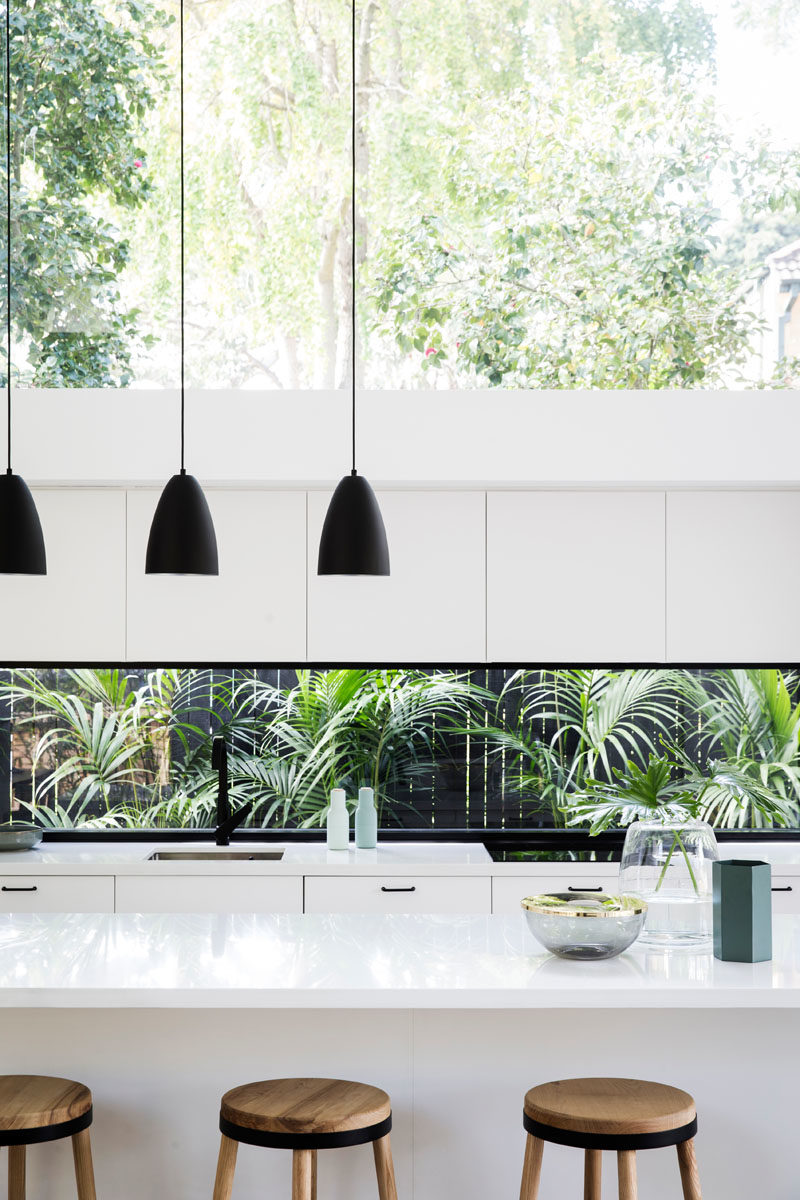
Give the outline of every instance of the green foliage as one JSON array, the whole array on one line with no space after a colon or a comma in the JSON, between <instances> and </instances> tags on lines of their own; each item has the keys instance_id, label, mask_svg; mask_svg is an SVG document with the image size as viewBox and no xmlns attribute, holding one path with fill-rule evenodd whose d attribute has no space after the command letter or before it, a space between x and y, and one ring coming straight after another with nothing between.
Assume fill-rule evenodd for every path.
<instances>
[{"instance_id":1,"label":"green foliage","mask_svg":"<svg viewBox=\"0 0 800 1200\"><path fill-rule=\"evenodd\" d=\"M536 808L549 810L554 827L564 826L572 798L600 773L609 778L614 759L625 762L632 753L640 762L654 746L653 735L665 732L674 714L675 673L666 669L611 671L557 669L538 671L521 670L512 675L498 700L498 724L470 729L471 735L486 738L491 752L504 757L507 782Z\"/></svg>"},{"instance_id":2,"label":"green foliage","mask_svg":"<svg viewBox=\"0 0 800 1200\"><path fill-rule=\"evenodd\" d=\"M433 6L426 0L364 0L358 11L357 252L360 306L358 363L375 386L592 388L730 387L739 372L747 384L786 387L797 381L786 369L771 380L744 379L759 318L748 309L741 285L799 219L797 153L778 153L762 138L747 146L727 127L713 94L716 52L711 11L703 0L464 0ZM215 0L186 10L187 365L189 382L203 386L337 387L347 383L351 364L349 182L350 57L348 9L336 0ZM18 280L14 317L16 353L25 381L47 386L108 386L143 381L173 384L177 375L178 225L178 140L177 29L156 0L57 0L19 6L14 16L14 242ZM777 39L796 26L796 6L740 0L741 20L764 20Z\"/></svg>"},{"instance_id":3,"label":"green foliage","mask_svg":"<svg viewBox=\"0 0 800 1200\"><path fill-rule=\"evenodd\" d=\"M230 794L234 802L252 801L251 825L321 824L332 786L345 786L353 797L360 785L373 785L379 810L394 807L396 789L431 769L439 753L438 736L464 722L480 693L456 672L354 670L300 671L294 688L274 687L245 672L230 680L194 670L151 672L143 683L118 671L67 670L67 689L47 685L34 671L15 671L11 682L0 686L0 692L25 709L16 722L39 730L33 764L55 763L37 782L34 811L44 823L136 827L214 824L218 775L211 768L211 737L221 735L229 745ZM181 749L173 762L171 748L174 743Z\"/></svg>"},{"instance_id":4,"label":"green foliage","mask_svg":"<svg viewBox=\"0 0 800 1200\"><path fill-rule=\"evenodd\" d=\"M738 816L758 815L757 826L774 825L786 826L797 817L797 803L789 803L755 778L739 763L709 761L704 771L689 760L676 747L669 747L662 756L651 755L644 770L630 760L623 771L614 767L612 781L593 779L588 781L585 789L571 796L567 808L570 826L590 822L590 833L595 834L613 825L627 825L634 819L651 817L682 822L690 818L713 816L723 797L727 814L736 816L732 824L743 825Z\"/></svg>"},{"instance_id":5,"label":"green foliage","mask_svg":"<svg viewBox=\"0 0 800 1200\"><path fill-rule=\"evenodd\" d=\"M498 783L531 821L559 828L588 823L593 833L650 812L677 816L698 814L717 826L739 828L797 825L800 818L800 679L770 668L693 672L675 669L555 669L514 671L499 695L473 684L460 672L359 669L300 670L292 686L269 684L252 671L153 670L145 675L117 670L17 671L0 688L0 697L12 700L16 729L34 734L31 748L36 784L32 815L47 826L153 827L214 825L218 777L211 767L211 739L220 734L227 740L232 801L253 803L251 826L316 826L322 822L332 786L344 786L352 799L361 785L372 785L384 819L399 815L399 797L448 759L453 734L465 736L498 771Z\"/></svg>"},{"instance_id":6,"label":"green foliage","mask_svg":"<svg viewBox=\"0 0 800 1200\"><path fill-rule=\"evenodd\" d=\"M137 139L145 113L153 107L164 85L158 40L168 18L148 0L118 0L111 13L101 0L52 0L15 6L11 14L12 269L17 286L13 288L12 320L16 340L24 345L31 372L28 382L41 386L106 386L129 383L131 354L136 336L136 314L121 302L117 280L127 261L128 243L104 211L112 204L116 210L135 209L147 198L151 185L141 169L145 151Z\"/></svg>"},{"instance_id":7,"label":"green foliage","mask_svg":"<svg viewBox=\"0 0 800 1200\"><path fill-rule=\"evenodd\" d=\"M756 146L743 151L719 122L711 93L648 59L597 53L586 62L579 88L570 74L554 70L510 98L487 103L481 126L466 130L442 163L446 189L462 199L459 205L440 206L385 234L375 262L378 330L421 358L421 370L453 370L461 381L510 387L649 389L723 385L734 367L745 363L758 321L740 295L746 272L738 280L715 258L720 236L720 215L711 198L726 176L743 212L752 213L768 201L798 212L798 155L768 156Z\"/></svg>"}]
</instances>

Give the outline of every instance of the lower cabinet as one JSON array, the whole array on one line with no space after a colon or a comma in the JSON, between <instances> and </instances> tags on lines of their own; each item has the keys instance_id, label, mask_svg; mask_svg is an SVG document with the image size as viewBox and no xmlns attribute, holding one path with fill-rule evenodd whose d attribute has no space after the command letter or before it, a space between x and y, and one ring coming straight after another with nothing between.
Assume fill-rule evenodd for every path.
<instances>
[{"instance_id":1,"label":"lower cabinet","mask_svg":"<svg viewBox=\"0 0 800 1200\"><path fill-rule=\"evenodd\" d=\"M491 881L489 877L430 876L370 877L355 877L307 876L305 880L305 913L465 913L487 914L491 912Z\"/></svg>"},{"instance_id":2,"label":"lower cabinet","mask_svg":"<svg viewBox=\"0 0 800 1200\"><path fill-rule=\"evenodd\" d=\"M800 877L796 876L790 877L772 876L772 905L774 914L795 914L800 913Z\"/></svg>"},{"instance_id":3,"label":"lower cabinet","mask_svg":"<svg viewBox=\"0 0 800 1200\"><path fill-rule=\"evenodd\" d=\"M524 897L548 892L595 891L617 892L617 864L607 864L599 871L594 871L588 866L580 868L588 872L582 877L580 873L508 877L494 877L492 881L492 913L511 913L520 911L520 902ZM800 876L772 876L773 914L800 914Z\"/></svg>"},{"instance_id":4,"label":"lower cabinet","mask_svg":"<svg viewBox=\"0 0 800 1200\"><path fill-rule=\"evenodd\" d=\"M520 902L525 897L549 892L616 891L618 875L617 864L608 864L598 871L587 865L585 876L580 872L558 875L541 875L492 877L492 912L496 914L515 913L521 911Z\"/></svg>"},{"instance_id":5,"label":"lower cabinet","mask_svg":"<svg viewBox=\"0 0 800 1200\"><path fill-rule=\"evenodd\" d=\"M10 875L0 878L0 912L9 913L48 912L114 912L115 889L113 876L55 876L51 875L33 876Z\"/></svg>"},{"instance_id":6,"label":"lower cabinet","mask_svg":"<svg viewBox=\"0 0 800 1200\"><path fill-rule=\"evenodd\" d=\"M285 877L248 876L148 876L118 876L116 886L116 912L217 912L224 913L249 912L301 913L303 909L303 881L301 876Z\"/></svg>"}]
</instances>

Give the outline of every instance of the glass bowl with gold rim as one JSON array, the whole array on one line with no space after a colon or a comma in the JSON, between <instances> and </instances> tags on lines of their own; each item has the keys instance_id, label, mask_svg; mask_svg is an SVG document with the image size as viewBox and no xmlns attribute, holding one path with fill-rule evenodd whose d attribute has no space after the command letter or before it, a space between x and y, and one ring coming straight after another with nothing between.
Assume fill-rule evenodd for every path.
<instances>
[{"instance_id":1,"label":"glass bowl with gold rim","mask_svg":"<svg viewBox=\"0 0 800 1200\"><path fill-rule=\"evenodd\" d=\"M524 898L521 902L528 927L536 939L552 953L563 958L579 960L600 960L614 957L628 948L642 932L648 905L636 896L574 891L570 892L557 892Z\"/></svg>"}]
</instances>

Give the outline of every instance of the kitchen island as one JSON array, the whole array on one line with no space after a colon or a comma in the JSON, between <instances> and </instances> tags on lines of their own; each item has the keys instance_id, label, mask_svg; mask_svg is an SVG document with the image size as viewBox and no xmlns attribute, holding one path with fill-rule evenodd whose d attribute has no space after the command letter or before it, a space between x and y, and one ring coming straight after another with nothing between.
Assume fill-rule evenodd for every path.
<instances>
[{"instance_id":1,"label":"kitchen island","mask_svg":"<svg viewBox=\"0 0 800 1200\"><path fill-rule=\"evenodd\" d=\"M516 916L149 914L8 914L0 918L0 983L2 1070L72 1075L93 1087L96 1112L94 1135L99 1196L106 1200L133 1200L145 1196L192 1200L211 1196L219 1095L238 1082L271 1076L313 1074L358 1078L384 1087L393 1095L398 1186L405 1200L484 1200L517 1195L522 1152L521 1103L526 1088L546 1079L585 1074L635 1075L677 1084L696 1095L700 1120L698 1151L706 1195L727 1200L796 1200L796 1104L800 1003L800 919L776 918L774 961L755 965L719 963L708 953L652 951L638 944L616 961L568 964L545 954ZM289 1155L242 1149L234 1200L289 1196ZM356 1150L322 1156L319 1198L375 1198L370 1154ZM30 1154L31 1193L53 1200L70 1196L69 1156L53 1144ZM580 1155L559 1147L547 1147L541 1198L580 1196ZM667 1150L641 1156L641 1195L651 1200L674 1198L677 1178Z\"/></svg>"}]
</instances>

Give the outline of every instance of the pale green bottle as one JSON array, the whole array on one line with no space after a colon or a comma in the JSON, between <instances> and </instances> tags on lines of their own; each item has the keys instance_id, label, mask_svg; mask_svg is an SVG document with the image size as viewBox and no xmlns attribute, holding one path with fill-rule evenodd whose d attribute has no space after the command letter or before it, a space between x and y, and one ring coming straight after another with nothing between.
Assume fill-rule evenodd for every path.
<instances>
[{"instance_id":1,"label":"pale green bottle","mask_svg":"<svg viewBox=\"0 0 800 1200\"><path fill-rule=\"evenodd\" d=\"M338 788L332 788L330 795L330 804L327 815L327 850L347 851L349 843L349 817L344 789Z\"/></svg>"},{"instance_id":2,"label":"pale green bottle","mask_svg":"<svg viewBox=\"0 0 800 1200\"><path fill-rule=\"evenodd\" d=\"M360 787L358 795L358 803L355 815L355 833L356 847L360 849L371 849L377 846L377 813L374 801L374 790L370 787Z\"/></svg>"}]
</instances>

